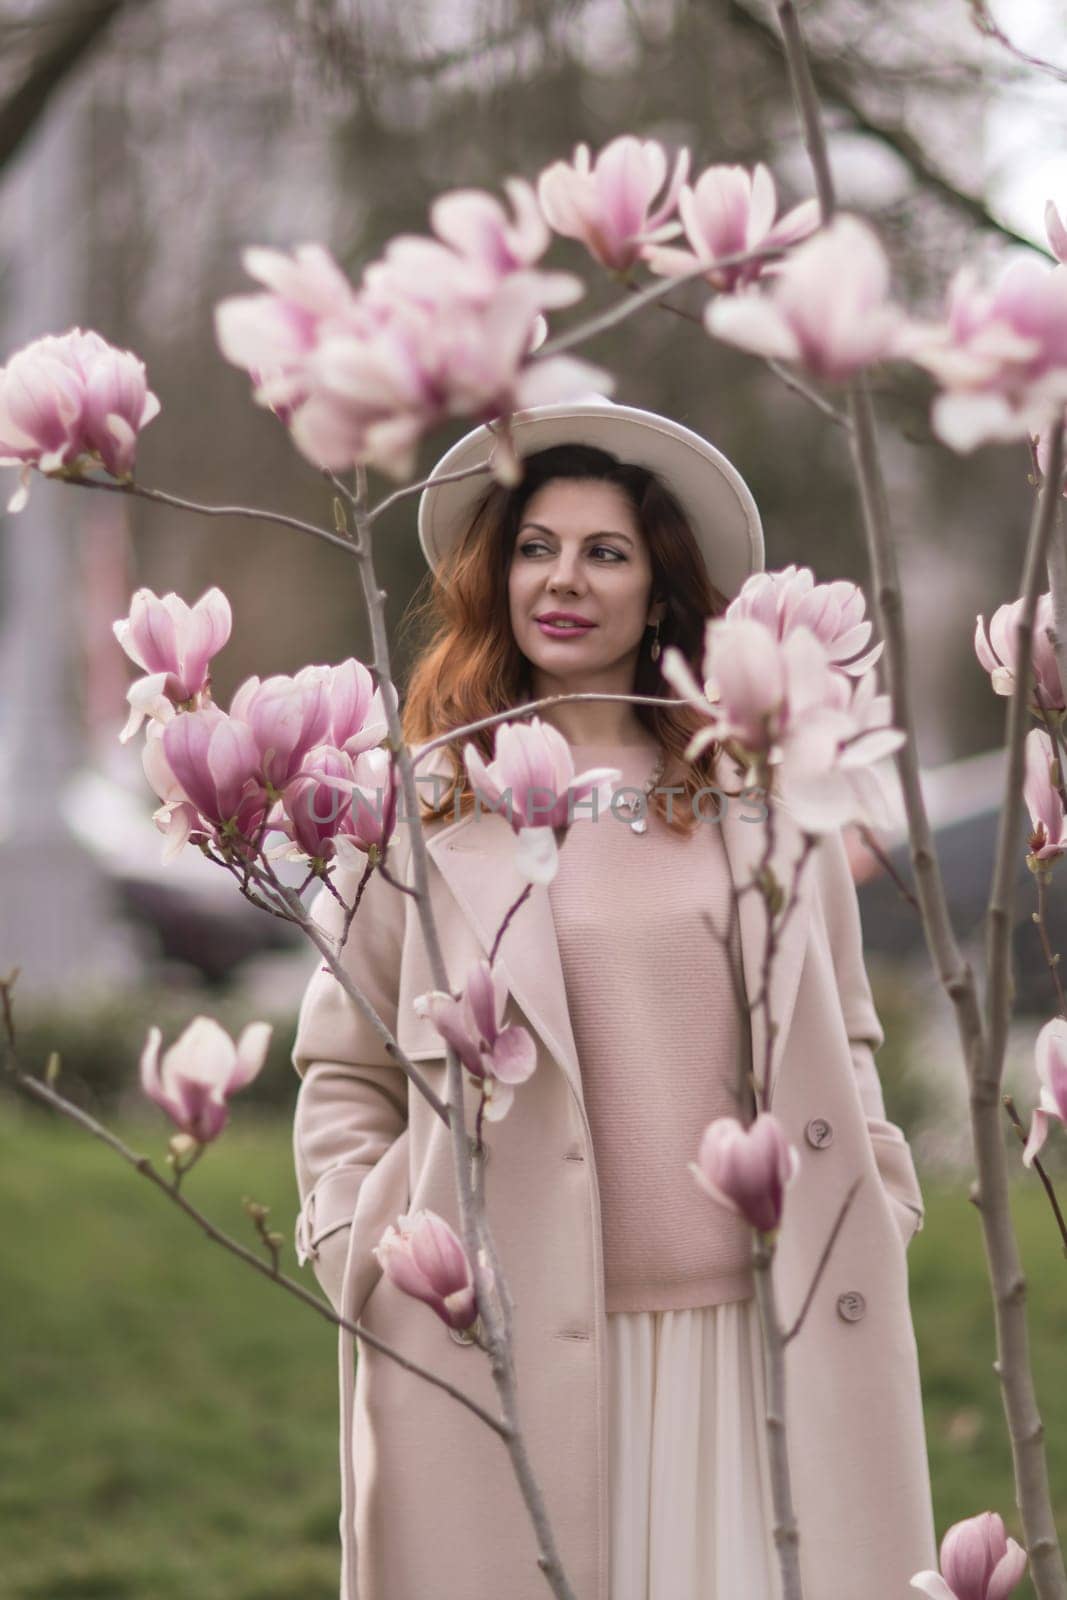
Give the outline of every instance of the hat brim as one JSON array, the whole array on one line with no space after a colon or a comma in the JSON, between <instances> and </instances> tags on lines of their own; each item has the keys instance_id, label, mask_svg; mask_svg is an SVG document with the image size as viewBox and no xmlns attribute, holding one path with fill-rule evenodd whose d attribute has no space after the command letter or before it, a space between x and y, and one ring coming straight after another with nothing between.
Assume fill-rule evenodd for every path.
<instances>
[{"instance_id":1,"label":"hat brim","mask_svg":"<svg viewBox=\"0 0 1067 1600\"><path fill-rule=\"evenodd\" d=\"M587 444L609 451L620 460L650 469L678 501L692 528L712 583L727 599L735 596L748 576L764 568L764 542L759 512L747 484L726 456L698 434L675 421L647 411L599 400L595 402L571 402L515 412L509 422L516 453L521 457L563 443ZM419 501L418 530L423 553L434 572L465 532L489 485L488 472L445 484L433 480L488 462L495 436L482 425L461 438L436 464Z\"/></svg>"}]
</instances>

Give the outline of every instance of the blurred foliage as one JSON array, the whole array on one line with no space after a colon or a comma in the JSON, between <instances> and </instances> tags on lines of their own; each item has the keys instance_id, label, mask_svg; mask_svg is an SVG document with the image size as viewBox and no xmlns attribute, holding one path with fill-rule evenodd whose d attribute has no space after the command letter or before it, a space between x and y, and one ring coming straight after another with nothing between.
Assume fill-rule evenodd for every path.
<instances>
[{"instance_id":1,"label":"blurred foliage","mask_svg":"<svg viewBox=\"0 0 1067 1600\"><path fill-rule=\"evenodd\" d=\"M876 1009L886 1037L874 1058L882 1086L887 1118L901 1127L909 1141L943 1110L942 1095L935 1078L926 1070L917 1046L924 1019L915 1002L915 986L911 969L885 960L867 962Z\"/></svg>"},{"instance_id":2,"label":"blurred foliage","mask_svg":"<svg viewBox=\"0 0 1067 1600\"><path fill-rule=\"evenodd\" d=\"M145 1108L169 1129L164 1112L148 1103L140 1085L139 1064L150 1024L159 1027L163 1036L162 1051L170 1046L196 1014L209 1015L235 1038L250 1021L267 1021L273 1025L270 1049L262 1070L232 1103L289 1108L295 1099L299 1081L290 1059L297 1019L291 1009L276 1014L235 991L177 992L172 988L152 989L144 986L80 1001L76 1010L55 1002L40 1008L27 1001L18 1008L18 1048L22 1070L42 1078L51 1053L60 1056L60 1075L54 1086L69 1100L93 1114L127 1113ZM11 1090L28 1104L33 1104L21 1092ZM51 1118L55 1113L42 1106L42 1113Z\"/></svg>"}]
</instances>

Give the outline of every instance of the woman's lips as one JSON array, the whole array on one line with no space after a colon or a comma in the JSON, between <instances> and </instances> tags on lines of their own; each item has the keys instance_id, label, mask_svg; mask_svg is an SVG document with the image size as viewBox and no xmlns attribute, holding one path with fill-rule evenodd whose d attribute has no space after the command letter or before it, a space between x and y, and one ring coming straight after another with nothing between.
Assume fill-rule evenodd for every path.
<instances>
[{"instance_id":1,"label":"woman's lips","mask_svg":"<svg viewBox=\"0 0 1067 1600\"><path fill-rule=\"evenodd\" d=\"M595 625L591 624L573 625L560 625L535 619L538 626L545 635L552 638L576 638L587 634Z\"/></svg>"}]
</instances>

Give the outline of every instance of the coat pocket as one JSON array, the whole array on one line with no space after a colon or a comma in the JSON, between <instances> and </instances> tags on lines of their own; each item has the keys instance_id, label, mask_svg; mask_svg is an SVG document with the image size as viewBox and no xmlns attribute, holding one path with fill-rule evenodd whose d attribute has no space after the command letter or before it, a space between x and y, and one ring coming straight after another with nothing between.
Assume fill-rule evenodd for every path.
<instances>
[{"instance_id":1,"label":"coat pocket","mask_svg":"<svg viewBox=\"0 0 1067 1600\"><path fill-rule=\"evenodd\" d=\"M916 1233L922 1229L924 1214L912 1205L899 1199L895 1194L889 1193L888 1196L893 1210L894 1218L901 1233L903 1244L907 1247Z\"/></svg>"},{"instance_id":2,"label":"coat pocket","mask_svg":"<svg viewBox=\"0 0 1067 1600\"><path fill-rule=\"evenodd\" d=\"M352 1221L350 1281L347 1316L357 1321L366 1301L382 1274L382 1269L373 1251L388 1226L407 1210L410 1196L409 1165L410 1131L407 1126L367 1176L360 1188Z\"/></svg>"},{"instance_id":3,"label":"coat pocket","mask_svg":"<svg viewBox=\"0 0 1067 1600\"><path fill-rule=\"evenodd\" d=\"M867 1126L879 1175L905 1248L924 1224L925 1206L911 1151L903 1132L898 1126L883 1119L868 1118Z\"/></svg>"}]
</instances>

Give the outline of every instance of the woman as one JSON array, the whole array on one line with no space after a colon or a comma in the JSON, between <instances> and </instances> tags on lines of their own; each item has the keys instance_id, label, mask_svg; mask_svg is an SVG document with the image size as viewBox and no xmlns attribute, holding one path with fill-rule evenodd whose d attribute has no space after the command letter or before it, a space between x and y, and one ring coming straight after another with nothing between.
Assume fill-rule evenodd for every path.
<instances>
[{"instance_id":1,"label":"woman","mask_svg":"<svg viewBox=\"0 0 1067 1600\"><path fill-rule=\"evenodd\" d=\"M540 713L571 745L576 770L619 768L629 804L571 827L549 888L537 886L504 935L498 959L510 986L508 1017L535 1033L539 1065L491 1136L486 1185L490 1222L517 1309L516 1358L523 1425L565 1567L577 1595L606 1600L778 1595L763 1417L762 1368L746 1226L700 1193L686 1169L708 1120L754 1114L748 1075L766 1040L738 995L760 985L762 912L749 894L731 930L732 888L752 880L764 844L722 749L683 762L696 713L605 699L553 705ZM904 1250L922 1220L922 1199L906 1142L885 1116L873 1054L883 1038L863 968L857 907L839 835L821 846L775 963L772 1107L802 1155L780 1238L775 1280L787 1322L800 1307L845 1191L859 1173L862 1183L800 1333L787 1349L788 1436L806 1592L818 1600L902 1598L912 1571L937 1564ZM513 491L471 477L429 488L419 509L422 545L438 578L429 606L438 630L414 665L404 707L405 737L417 747L447 729L554 692L665 694L656 660L669 642L698 664L704 624L763 562L758 513L736 471L704 440L666 419L599 401L524 413L512 430L526 473ZM302 1207L297 1236L335 1306L493 1409L488 1365L382 1278L370 1249L400 1212L430 1207L458 1226L448 1133L325 973L308 987L294 1058L302 1079L294 1134ZM497 1440L460 1407L363 1345L352 1412L350 1341L341 1336L344 1596L368 1600L544 1594L528 1516ZM447 746L431 764L439 783L427 813L433 902L453 986L488 949L521 887L506 819L478 812ZM410 1002L433 985L411 901L374 875L344 957L405 1050L444 1098L443 1044ZM485 459L492 437L478 428L439 462L435 478ZM775 859L784 874L799 840L778 812ZM323 924L336 932L337 902L320 902ZM392 867L410 881L404 837ZM491 759L492 729L472 740Z\"/></svg>"}]
</instances>

